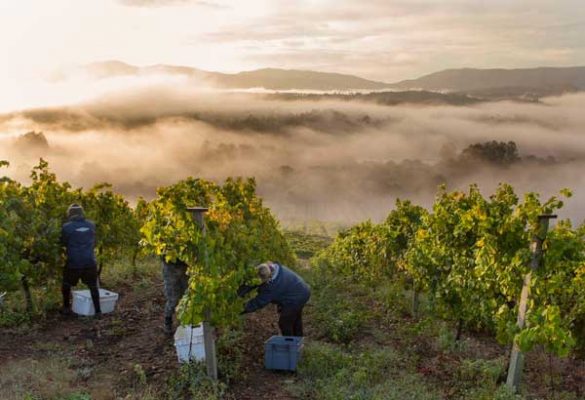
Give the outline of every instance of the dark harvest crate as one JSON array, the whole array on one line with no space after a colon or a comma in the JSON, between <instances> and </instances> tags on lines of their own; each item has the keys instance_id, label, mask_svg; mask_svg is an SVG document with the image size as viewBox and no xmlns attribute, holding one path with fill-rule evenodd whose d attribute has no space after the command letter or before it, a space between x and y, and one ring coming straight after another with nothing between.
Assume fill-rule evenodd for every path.
<instances>
[{"instance_id":1,"label":"dark harvest crate","mask_svg":"<svg viewBox=\"0 0 585 400\"><path fill-rule=\"evenodd\" d=\"M303 345L303 337L287 336L273 336L265 342L265 368L271 370L282 370L295 371L298 363Z\"/></svg>"}]
</instances>

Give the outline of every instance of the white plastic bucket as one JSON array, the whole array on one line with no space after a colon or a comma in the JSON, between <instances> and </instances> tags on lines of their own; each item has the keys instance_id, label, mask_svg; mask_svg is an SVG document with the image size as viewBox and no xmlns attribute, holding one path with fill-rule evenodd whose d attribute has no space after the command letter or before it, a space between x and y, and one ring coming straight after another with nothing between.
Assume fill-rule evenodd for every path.
<instances>
[{"instance_id":1,"label":"white plastic bucket","mask_svg":"<svg viewBox=\"0 0 585 400\"><path fill-rule=\"evenodd\" d=\"M176 331L174 337L178 360L181 364L189 361L189 359L200 361L205 360L205 352L203 336L203 330L202 325L198 325L193 328L189 325L185 326L179 326Z\"/></svg>"},{"instance_id":2,"label":"white plastic bucket","mask_svg":"<svg viewBox=\"0 0 585 400\"><path fill-rule=\"evenodd\" d=\"M94 315L95 311L91 295L89 290L79 290L77 291L73 291L73 299L72 308L73 312L80 315L89 316ZM101 313L110 313L114 311L119 295L114 292L99 288L100 300Z\"/></svg>"}]
</instances>

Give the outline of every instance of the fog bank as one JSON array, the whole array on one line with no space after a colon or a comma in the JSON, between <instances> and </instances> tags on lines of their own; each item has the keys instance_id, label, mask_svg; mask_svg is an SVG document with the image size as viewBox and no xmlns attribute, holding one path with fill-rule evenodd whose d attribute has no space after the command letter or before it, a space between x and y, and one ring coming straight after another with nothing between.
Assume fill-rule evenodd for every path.
<instances>
[{"instance_id":1,"label":"fog bank","mask_svg":"<svg viewBox=\"0 0 585 400\"><path fill-rule=\"evenodd\" d=\"M405 104L389 106L356 99L345 101L336 96L313 99L280 99L275 95L252 93L223 93L166 83L101 95L93 100L65 106L36 108L0 115L0 158L12 162L8 175L25 181L32 166L43 156L61 179L84 188L101 181L112 182L117 190L133 198L139 196L152 197L156 188L190 175L215 180L231 176L256 176L260 192L278 216L285 220L314 219L351 222L368 218L381 219L391 209L396 198L407 198L426 206L431 205L438 185L446 183L450 189L464 188L471 183L478 183L487 195L501 182L513 183L518 193L536 191L548 196L567 186L576 193L560 214L580 222L585 215L580 206L585 198L583 168L585 161L585 94L577 94L542 99L540 103L496 102L458 106ZM460 154L470 145L493 140L517 143L521 159L505 165L479 159L467 159ZM30 131L42 132L42 135L21 136Z\"/></svg>"}]
</instances>

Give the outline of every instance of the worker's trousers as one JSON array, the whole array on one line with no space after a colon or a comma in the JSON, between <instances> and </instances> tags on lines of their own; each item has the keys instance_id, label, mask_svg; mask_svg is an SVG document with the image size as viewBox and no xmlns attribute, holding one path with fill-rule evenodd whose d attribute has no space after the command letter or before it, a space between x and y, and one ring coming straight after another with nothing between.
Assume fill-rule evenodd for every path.
<instances>
[{"instance_id":1,"label":"worker's trousers","mask_svg":"<svg viewBox=\"0 0 585 400\"><path fill-rule=\"evenodd\" d=\"M183 296L188 286L187 265L179 265L169 264L163 261L162 262L162 272L164 284L164 293L166 300L164 312L165 319L172 319L177 305Z\"/></svg>"},{"instance_id":2,"label":"worker's trousers","mask_svg":"<svg viewBox=\"0 0 585 400\"><path fill-rule=\"evenodd\" d=\"M303 336L303 330L302 313L304 305L299 307L279 307L278 310L280 316L278 324L280 329L283 336Z\"/></svg>"}]
</instances>

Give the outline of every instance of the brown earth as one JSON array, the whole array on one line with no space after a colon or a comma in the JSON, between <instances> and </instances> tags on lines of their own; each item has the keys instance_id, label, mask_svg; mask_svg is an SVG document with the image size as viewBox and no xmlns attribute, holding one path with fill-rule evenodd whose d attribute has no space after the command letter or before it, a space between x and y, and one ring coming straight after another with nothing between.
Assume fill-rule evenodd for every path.
<instances>
[{"instance_id":1,"label":"brown earth","mask_svg":"<svg viewBox=\"0 0 585 400\"><path fill-rule=\"evenodd\" d=\"M37 378L43 364L53 360L65 360L63 368L70 369L65 384L58 393L87 392L96 400L124 399L157 398L165 398L169 382L180 372L172 339L164 335L161 328L164 299L160 280L141 282L133 286L115 287L121 295L116 311L97 322L87 318L70 317L65 318L53 311L41 323L0 330L0 386L4 383L3 375L13 373L18 368L25 368L21 381L50 398L55 394L44 386L56 385L52 371L47 372L44 381ZM468 350L454 353L444 352L437 348L435 339L405 333L402 327L416 323L405 317L376 327L383 334L374 338L363 332L360 341L401 349L418 354L417 370L427 382L443 389L445 398L452 398L456 393L451 390L461 378L456 372L463 359L493 359L506 356L506 351L491 338L478 335L464 335ZM243 335L237 338L233 349L223 350L229 360L236 359L241 367L233 381L229 382L228 398L241 400L264 399L287 400L296 398L287 389L296 384L296 374L271 372L263 368L263 342L274 334L278 334L277 317L274 307L270 306L262 311L245 316ZM573 358L560 359L551 357L539 349L527 355L524 380L530 392L529 398L550 399L556 397L555 392L568 391L585 397L585 361ZM318 334L311 325L311 305L308 306L308 337L314 337ZM10 393L10 387L0 387L1 393ZM0 395L1 399L22 398ZM554 379L549 379L553 370ZM220 377L225 372L220 369Z\"/></svg>"},{"instance_id":2,"label":"brown earth","mask_svg":"<svg viewBox=\"0 0 585 400\"><path fill-rule=\"evenodd\" d=\"M149 386L149 394L163 398L170 378L178 373L179 366L172 338L165 336L162 330L162 313L164 301L161 284L157 282L150 287L136 288L126 287L116 288L120 295L116 311L106 315L99 321L81 317L64 317L53 311L45 320L32 326L3 329L0 333L0 374L25 361L31 361L35 365L49 359L65 358L75 377L66 383L65 393L88 392L94 400L105 400L123 398L141 398L140 394ZM263 369L263 341L278 331L275 312L270 306L263 311L246 316L245 328L241 346L242 354L242 371L237 375L245 378L230 385L229 396L236 399L270 399L283 400L292 399L284 387L294 379L294 375L273 373ZM32 390L43 392L43 388L37 388L31 383Z\"/></svg>"},{"instance_id":3,"label":"brown earth","mask_svg":"<svg viewBox=\"0 0 585 400\"><path fill-rule=\"evenodd\" d=\"M291 400L295 398L288 393L286 386L294 384L295 378L294 373L269 371L264 368L264 343L270 336L279 334L276 311L271 305L262 310L246 316L244 339L245 347L242 365L245 379L233 384L230 391L237 400Z\"/></svg>"}]
</instances>

